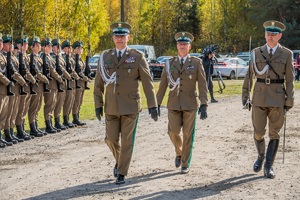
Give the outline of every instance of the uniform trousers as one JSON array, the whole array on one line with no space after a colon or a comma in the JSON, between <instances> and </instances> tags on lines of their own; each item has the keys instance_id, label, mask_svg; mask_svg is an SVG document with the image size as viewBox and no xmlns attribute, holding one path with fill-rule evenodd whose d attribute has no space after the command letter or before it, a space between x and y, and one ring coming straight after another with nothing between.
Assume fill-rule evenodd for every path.
<instances>
[{"instance_id":1,"label":"uniform trousers","mask_svg":"<svg viewBox=\"0 0 300 200\"><path fill-rule=\"evenodd\" d=\"M55 118L59 118L60 116L60 114L64 104L66 95L66 90L63 92L57 92L57 100L56 105L54 111L54 116ZM68 103L70 102L65 102Z\"/></svg>"},{"instance_id":2,"label":"uniform trousers","mask_svg":"<svg viewBox=\"0 0 300 200\"><path fill-rule=\"evenodd\" d=\"M8 110L8 96L1 94L0 95L0 130L4 129L5 121L6 121L6 117Z\"/></svg>"},{"instance_id":3,"label":"uniform trousers","mask_svg":"<svg viewBox=\"0 0 300 200\"><path fill-rule=\"evenodd\" d=\"M106 130L106 134L105 141L107 145L112 152L117 164L118 164L117 169L117 173L126 176L128 172L129 167L133 151L135 137L136 129L138 121L138 114L122 115L113 115L105 114ZM121 137L121 142L120 140Z\"/></svg>"},{"instance_id":4,"label":"uniform trousers","mask_svg":"<svg viewBox=\"0 0 300 200\"><path fill-rule=\"evenodd\" d=\"M57 96L58 90L56 89L51 89L51 92L47 93L44 93L44 118L45 122L47 120L51 120L53 116L53 114L56 104L57 100Z\"/></svg>"},{"instance_id":5,"label":"uniform trousers","mask_svg":"<svg viewBox=\"0 0 300 200\"><path fill-rule=\"evenodd\" d=\"M82 104L83 100L84 92L84 88L78 88L80 89L76 89L75 96L75 98L72 110L72 114L79 114L80 108Z\"/></svg>"},{"instance_id":6,"label":"uniform trousers","mask_svg":"<svg viewBox=\"0 0 300 200\"><path fill-rule=\"evenodd\" d=\"M18 109L19 95L14 94L16 95L14 96L10 96L8 97L7 112L5 122L4 129L6 129L13 128L14 126L16 116Z\"/></svg>"},{"instance_id":7,"label":"uniform trousers","mask_svg":"<svg viewBox=\"0 0 300 200\"><path fill-rule=\"evenodd\" d=\"M29 123L32 123L37 121L38 119L38 113L41 108L42 104L43 97L43 93L37 93L37 95L32 95L30 101L29 105L28 114Z\"/></svg>"},{"instance_id":8,"label":"uniform trousers","mask_svg":"<svg viewBox=\"0 0 300 200\"><path fill-rule=\"evenodd\" d=\"M170 139L172 142L175 148L176 156L181 156L181 166L184 167L190 167L190 164L192 156L193 142L194 144L195 129L197 110L185 110L181 111L177 110L170 110L169 108L168 113L168 132ZM183 137L179 136L182 128Z\"/></svg>"},{"instance_id":9,"label":"uniform trousers","mask_svg":"<svg viewBox=\"0 0 300 200\"><path fill-rule=\"evenodd\" d=\"M31 94L26 94L28 95L22 95L20 96L19 107L18 112L16 118L16 125L20 125L24 123L25 122L25 118L29 108L29 103L31 98Z\"/></svg>"},{"instance_id":10,"label":"uniform trousers","mask_svg":"<svg viewBox=\"0 0 300 200\"><path fill-rule=\"evenodd\" d=\"M262 140L266 132L267 119L269 119L269 138L272 139L279 139L280 137L279 133L281 128L283 127L284 119L284 107L264 107L252 106L252 121L254 129L254 139L258 141Z\"/></svg>"},{"instance_id":11,"label":"uniform trousers","mask_svg":"<svg viewBox=\"0 0 300 200\"><path fill-rule=\"evenodd\" d=\"M66 93L65 102L63 106L63 116L66 116L70 114L72 110L74 104L75 98L76 89L72 89L74 90L66 90Z\"/></svg>"}]
</instances>

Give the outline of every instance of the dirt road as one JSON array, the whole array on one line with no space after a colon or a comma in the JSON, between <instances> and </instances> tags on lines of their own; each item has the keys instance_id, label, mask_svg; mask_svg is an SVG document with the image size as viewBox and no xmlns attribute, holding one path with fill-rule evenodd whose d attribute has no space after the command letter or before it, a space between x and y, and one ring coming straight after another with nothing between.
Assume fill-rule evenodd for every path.
<instances>
[{"instance_id":1,"label":"dirt road","mask_svg":"<svg viewBox=\"0 0 300 200\"><path fill-rule=\"evenodd\" d=\"M286 163L282 164L282 139L274 166L277 177L273 180L264 178L262 172L257 174L252 171L252 165L257 156L253 140L250 112L241 109L241 96L223 99L219 99L219 103L208 105L208 119L204 121L198 120L191 169L190 174L182 175L174 165L175 152L167 134L167 109L162 107L162 115L158 122L152 121L147 111L143 111L140 115L133 156L128 176L126 178L126 184L116 185L112 172L114 161L111 153L104 142L105 131L104 126L104 121L87 121L87 127L74 129L32 140L0 150L0 200L29 199L281 199L300 199L300 172L299 163L300 159L299 130L300 120L299 116L300 108L299 102L300 92L295 93L296 100L294 108L288 113L287 122L285 158Z\"/></svg>"}]
</instances>

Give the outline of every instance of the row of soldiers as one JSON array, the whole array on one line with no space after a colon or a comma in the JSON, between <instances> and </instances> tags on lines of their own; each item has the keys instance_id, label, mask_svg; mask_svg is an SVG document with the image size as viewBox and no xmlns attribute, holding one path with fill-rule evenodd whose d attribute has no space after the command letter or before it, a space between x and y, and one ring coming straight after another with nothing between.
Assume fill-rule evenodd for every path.
<instances>
[{"instance_id":1,"label":"row of soldiers","mask_svg":"<svg viewBox=\"0 0 300 200\"><path fill-rule=\"evenodd\" d=\"M48 38L41 41L39 37L35 37L30 40L26 36L16 40L18 51L14 54L13 38L9 34L0 37L0 149L36 137L40 137L78 126L87 125L79 120L79 113L83 98L85 89L89 89L86 84L91 81L90 71L88 66L81 57L83 50L83 42L77 41L71 45L70 41L66 40L60 44L60 40ZM43 97L44 99L44 117L46 126L45 131L39 129L38 122L38 113L42 105ZM30 134L26 133L24 129L25 118L27 114L30 127ZM60 117L61 111L63 114L63 123L60 122ZM30 45L32 53L28 55L27 50ZM70 121L69 116L72 112L74 121ZM14 135L14 127L16 127L17 133ZM2 138L2 129L4 132L4 138ZM51 119L54 118L54 126Z\"/></svg>"}]
</instances>

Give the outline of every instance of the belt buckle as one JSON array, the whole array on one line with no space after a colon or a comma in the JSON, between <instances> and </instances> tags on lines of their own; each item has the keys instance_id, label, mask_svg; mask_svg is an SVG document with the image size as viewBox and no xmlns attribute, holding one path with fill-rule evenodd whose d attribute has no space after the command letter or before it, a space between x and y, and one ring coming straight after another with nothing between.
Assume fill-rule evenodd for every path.
<instances>
[{"instance_id":1,"label":"belt buckle","mask_svg":"<svg viewBox=\"0 0 300 200\"><path fill-rule=\"evenodd\" d=\"M265 84L270 84L271 82L270 78L266 78L265 80Z\"/></svg>"}]
</instances>

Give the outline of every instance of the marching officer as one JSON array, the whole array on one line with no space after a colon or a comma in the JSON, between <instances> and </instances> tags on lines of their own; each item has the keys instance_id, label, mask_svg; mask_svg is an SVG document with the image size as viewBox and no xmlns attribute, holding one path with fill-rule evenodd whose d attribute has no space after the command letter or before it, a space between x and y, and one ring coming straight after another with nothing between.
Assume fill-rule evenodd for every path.
<instances>
[{"instance_id":1,"label":"marching officer","mask_svg":"<svg viewBox=\"0 0 300 200\"><path fill-rule=\"evenodd\" d=\"M71 45L69 40L65 40L62 44L62 48L64 52L62 55L64 59L66 64L65 66L67 71L71 76L72 77L69 81L68 79L66 84L67 86L65 101L63 105L63 125L70 128L73 128L78 125L76 125L69 121L69 116L72 110L74 104L76 91L76 87L75 80L79 80L80 79L74 68L75 64L75 62L72 56L71 51Z\"/></svg>"},{"instance_id":2,"label":"marching officer","mask_svg":"<svg viewBox=\"0 0 300 200\"><path fill-rule=\"evenodd\" d=\"M72 123L77 125L78 126L82 126L87 124L85 123L80 121L79 118L80 109L83 101L84 92L86 88L85 87L85 82L90 82L91 80L84 74L85 66L86 68L85 63L81 57L81 56L83 52L83 43L80 41L75 41L72 46L74 50L73 58L75 61L75 70L80 78L80 79L75 81L76 86L75 99L74 104L72 110L73 117L73 121Z\"/></svg>"},{"instance_id":3,"label":"marching officer","mask_svg":"<svg viewBox=\"0 0 300 200\"><path fill-rule=\"evenodd\" d=\"M51 38L46 38L41 43L43 50L42 58L43 62L45 61L49 70L48 78L50 79L49 82L48 86L49 92L44 92L44 116L46 127L45 131L48 133L54 133L59 132L62 130L56 128L52 125L52 121L53 113L54 112L57 101L57 96L58 90L60 86L63 82L62 77L57 73L55 64L55 60L51 57L50 53L52 50L52 45Z\"/></svg>"},{"instance_id":4,"label":"marching officer","mask_svg":"<svg viewBox=\"0 0 300 200\"><path fill-rule=\"evenodd\" d=\"M28 37L26 36L17 41L17 45L19 50L17 56L19 59L21 55L22 56L23 66L24 64L24 69L18 69L20 70L24 70L25 78L25 79L28 84L25 86L23 86L24 92L27 94L21 95L20 94L20 99L18 108L18 112L16 118L17 137L25 140L29 140L32 138L25 132L24 128L25 118L27 114L29 107L31 96L30 84L36 84L36 81L34 77L30 72L29 66L30 60L29 56L27 55L28 45Z\"/></svg>"},{"instance_id":5,"label":"marching officer","mask_svg":"<svg viewBox=\"0 0 300 200\"><path fill-rule=\"evenodd\" d=\"M57 100L54 111L54 117L55 123L54 127L57 129L65 130L69 128L68 126L64 126L64 125L60 123L60 114L63 107L64 103L70 103L65 101L66 93L67 89L67 79L68 81L72 80L70 75L66 70L66 63L60 52L61 52L61 47L60 40L58 39L53 39L52 42L52 48L53 52L52 56L55 61L56 69L57 73L62 77L64 83L61 86L62 91L58 91L57 96Z\"/></svg>"},{"instance_id":6,"label":"marching officer","mask_svg":"<svg viewBox=\"0 0 300 200\"><path fill-rule=\"evenodd\" d=\"M13 73L11 77L13 81L17 81L15 85L11 87L11 93L15 94L13 95L9 95L8 99L8 103L7 107L8 111L6 115L5 123L4 128L5 140L14 144L16 144L19 142L24 142L24 139L19 138L14 135L13 130L15 124L15 120L18 109L18 105L20 96L20 86L24 86L27 85L25 80L23 78L19 73L18 67L18 59L14 56L12 52L13 50L12 37L8 34L3 37L3 53L6 57L7 61L7 70L9 70Z\"/></svg>"},{"instance_id":7,"label":"marching officer","mask_svg":"<svg viewBox=\"0 0 300 200\"><path fill-rule=\"evenodd\" d=\"M8 79L6 75L7 73L7 63L6 58L3 54L2 51L3 47L3 43L2 34L0 34L0 148L4 148L7 146L11 146L14 144L11 142L9 142L3 139L2 140L2 135L1 130L3 130L5 123L6 116L8 112L8 106L7 86L11 87L12 86L15 84L10 80Z\"/></svg>"},{"instance_id":8,"label":"marching officer","mask_svg":"<svg viewBox=\"0 0 300 200\"><path fill-rule=\"evenodd\" d=\"M44 84L48 85L49 81L47 77L43 74L43 62L41 58L39 57L39 53L41 50L41 45L40 38L35 36L30 42L29 45L31 46L32 52L30 55L30 69L32 72L37 82L39 83L32 86L32 90L36 93L35 95L31 95L28 112L28 117L30 128L30 135L32 135L36 137L42 137L43 135L47 135L47 133L39 129L38 122L38 113L41 108L42 104L44 89Z\"/></svg>"},{"instance_id":9,"label":"marching officer","mask_svg":"<svg viewBox=\"0 0 300 200\"><path fill-rule=\"evenodd\" d=\"M262 168L265 156L265 137L267 121L269 122L268 134L270 139L266 153L266 156L264 168L264 175L268 178L275 178L275 173L272 167L276 156L280 137L279 132L283 125L284 121L285 112L292 108L294 103L294 86L293 82L294 78L293 57L292 51L279 44L282 34L285 29L285 25L283 23L273 20L264 22L266 44L253 50L251 53L251 59L248 73L246 75L243 86L242 102L245 107L249 106L250 93L253 83L253 76L257 77L254 86L254 90L252 98L252 122L254 129L254 140L258 153L258 157L252 169L256 172L259 172Z\"/></svg>"},{"instance_id":10,"label":"marching officer","mask_svg":"<svg viewBox=\"0 0 300 200\"><path fill-rule=\"evenodd\" d=\"M117 177L116 184L121 184L125 183L125 176L127 175L132 155L134 143L134 139L139 113L141 110L139 84L141 80L147 100L148 107L152 117L156 122L158 118L157 104L151 76L144 54L136 50L128 48L127 44L130 38L129 32L131 28L129 24L121 22L111 24L110 28L112 29L115 48L103 51L100 57L98 68L96 74L94 92L94 98L97 117L100 121L103 114L103 106L105 112L106 134L105 141L109 148L112 152L116 162L114 169L114 176ZM105 102L103 101L104 89L106 87Z\"/></svg>"},{"instance_id":11,"label":"marching officer","mask_svg":"<svg viewBox=\"0 0 300 200\"><path fill-rule=\"evenodd\" d=\"M189 55L188 53L191 48L191 43L194 39L193 35L187 32L179 32L174 36L177 43L178 56L176 56L167 61L166 66L163 71L159 88L156 96L159 107L159 114L160 112L160 106L163 100L167 87L170 87L169 97L167 106L168 110L168 134L175 148L176 155L175 160L175 167L177 168L181 166L181 173L185 174L189 172L192 155L192 151L195 132L195 125L197 112L199 108L200 119L205 120L207 117L206 107L207 109L207 87L204 70L200 59ZM180 134L181 128L183 133L183 140L180 135ZM198 93L196 92L196 85L198 85ZM200 98L201 106L199 107L199 100Z\"/></svg>"}]
</instances>

